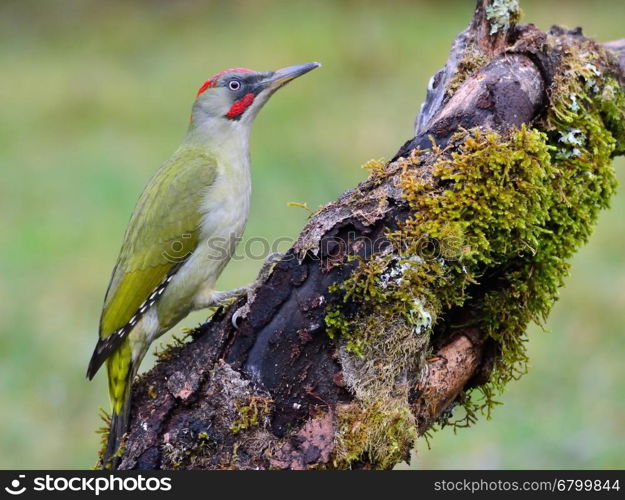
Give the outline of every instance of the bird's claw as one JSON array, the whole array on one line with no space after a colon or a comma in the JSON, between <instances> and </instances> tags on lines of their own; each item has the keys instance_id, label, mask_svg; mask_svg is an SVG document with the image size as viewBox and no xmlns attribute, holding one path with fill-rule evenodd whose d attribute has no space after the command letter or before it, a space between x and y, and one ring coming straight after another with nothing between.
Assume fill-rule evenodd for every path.
<instances>
[{"instance_id":1,"label":"bird's claw","mask_svg":"<svg viewBox=\"0 0 625 500\"><path fill-rule=\"evenodd\" d=\"M234 312L231 318L231 323L234 328L238 329L239 325L239 321L246 317L248 312L250 303L252 302L254 293L256 289L256 285L254 284L248 287L246 294L246 302Z\"/></svg>"},{"instance_id":2,"label":"bird's claw","mask_svg":"<svg viewBox=\"0 0 625 500\"><path fill-rule=\"evenodd\" d=\"M242 319L241 314L242 316L243 310L246 306L245 305L240 307L232 314L231 321L232 326L236 329L238 329L238 323L239 319Z\"/></svg>"}]
</instances>

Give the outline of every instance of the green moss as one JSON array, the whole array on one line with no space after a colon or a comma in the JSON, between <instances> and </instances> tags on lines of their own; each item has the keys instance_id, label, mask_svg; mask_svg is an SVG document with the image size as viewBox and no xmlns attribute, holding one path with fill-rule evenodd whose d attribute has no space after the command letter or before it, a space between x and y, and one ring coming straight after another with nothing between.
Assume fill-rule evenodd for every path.
<instances>
[{"instance_id":1,"label":"green moss","mask_svg":"<svg viewBox=\"0 0 625 500\"><path fill-rule=\"evenodd\" d=\"M272 400L268 398L257 396L252 396L248 403L244 405L239 403L234 403L240 416L233 423L229 429L235 434L245 430L255 428L263 424L270 412L272 407Z\"/></svg>"},{"instance_id":2,"label":"green moss","mask_svg":"<svg viewBox=\"0 0 625 500\"><path fill-rule=\"evenodd\" d=\"M523 127L504 136L494 132L471 131L465 136L456 138L456 149L450 156L443 151L433 151L432 177L424 179L409 170L401 183L414 215L392 237L406 241L404 252L411 254L419 251L414 242L426 237L441 240L451 233L460 241L461 251L457 259L433 259L416 269L408 281L412 289L420 290L419 294L437 315L454 306L461 306L471 299L479 326L499 342L502 352L493 380L503 383L523 371L526 359L523 332L530 319L539 320L548 313L566 269L559 254L562 249L550 248L546 254L545 242L549 240L551 210L560 203L560 191L556 186L560 178L551 160L551 149L544 133ZM491 278L492 270L505 265L507 269L497 272L496 281L484 296L472 296L474 290Z\"/></svg>"},{"instance_id":3,"label":"green moss","mask_svg":"<svg viewBox=\"0 0 625 500\"><path fill-rule=\"evenodd\" d=\"M427 342L437 327L442 331L456 326L437 321L455 306L466 306L474 315L470 321L497 342L499 350L489 382L476 390L482 395L462 395L457 402L464 406L465 416L454 424L461 427L474 421L479 410L488 415L496 403L493 398L508 382L526 373L526 328L530 321L543 324L558 296L558 291L568 273L572 255L589 237L600 209L607 207L617 185L610 159L625 150L625 94L614 77L601 74L596 67L610 67L610 57L595 46L579 53L562 55L559 72L550 91L551 105L544 126L545 132L524 126L504 133L474 129L457 134L445 150L417 151L404 160L401 186L412 215L396 230L387 235L394 249L360 262L349 279L331 288L342 300L326 316L327 333L341 341L346 354L341 361L351 374L350 388L360 401L358 417L344 420L376 425L379 403L406 412L407 405L398 403L398 374L419 369ZM344 433L342 458L355 461L367 449L368 435L384 436L382 429L362 429ZM367 368L385 361L394 375L362 396L368 380L375 378ZM377 346L386 345L391 338L391 345L412 345L408 352L416 358L400 356L395 348L381 353ZM414 433L410 424L403 432L404 439L386 437L404 442ZM376 167L371 174L380 177L383 170ZM425 344L410 343L417 338L425 339Z\"/></svg>"},{"instance_id":4,"label":"green moss","mask_svg":"<svg viewBox=\"0 0 625 500\"><path fill-rule=\"evenodd\" d=\"M195 328L183 328L181 337L176 336L175 334L171 336L171 341L168 345L162 343L156 346L153 353L158 362L165 362L171 360L179 350L182 347L192 340L195 332L201 325Z\"/></svg>"},{"instance_id":5,"label":"green moss","mask_svg":"<svg viewBox=\"0 0 625 500\"><path fill-rule=\"evenodd\" d=\"M587 156L596 152L605 153L614 156L625 153L625 93L615 76L610 74L603 74L599 68L610 68L615 60L604 48L592 41L586 40L573 50L569 49L562 54L560 65L561 69L555 77L550 91L552 103L548 120L548 129L551 133L551 140L558 145L560 158L577 160L581 162L587 161ZM558 43L552 40L552 44Z\"/></svg>"},{"instance_id":6,"label":"green moss","mask_svg":"<svg viewBox=\"0 0 625 500\"><path fill-rule=\"evenodd\" d=\"M157 397L157 393L153 385L149 385L147 389L147 394L150 399L154 399Z\"/></svg>"},{"instance_id":7,"label":"green moss","mask_svg":"<svg viewBox=\"0 0 625 500\"><path fill-rule=\"evenodd\" d=\"M459 395L453 405L445 411L438 421L440 428L448 427L452 427L455 433L460 429L469 427L478 421L479 415L483 415L489 420L495 407L503 404L496 400L496 390L492 384L485 384L470 391L464 392ZM431 437L432 433L436 430L437 426L435 426L423 434L427 441ZM454 411L458 408L460 410L459 414Z\"/></svg>"},{"instance_id":8,"label":"green moss","mask_svg":"<svg viewBox=\"0 0 625 500\"><path fill-rule=\"evenodd\" d=\"M490 58L485 55L472 41L466 48L462 57L458 63L455 74L450 79L446 86L446 90L449 95L454 94L461 84L469 78L476 74L480 69L490 62Z\"/></svg>"},{"instance_id":9,"label":"green moss","mask_svg":"<svg viewBox=\"0 0 625 500\"><path fill-rule=\"evenodd\" d=\"M100 407L99 412L99 416L103 423L103 425L94 432L100 435L100 449L98 455L98 460L94 468L95 469L100 471L103 467L103 463L104 455L106 450L111 424L111 417L109 413Z\"/></svg>"},{"instance_id":10,"label":"green moss","mask_svg":"<svg viewBox=\"0 0 625 500\"><path fill-rule=\"evenodd\" d=\"M431 318L418 301L410 299L410 303L404 303L402 295L398 293L395 301L389 302L387 294L396 293L384 288L403 271L399 260L386 256L380 256L360 265L355 273L359 276L344 283L349 289L342 289L344 304L348 304L356 297L365 301L366 305L348 319L341 308L329 312L326 318L329 333L343 342L339 353L346 387L355 394L357 402L340 410L336 417L338 437L332 460L336 468L347 468L360 462L366 463L376 468L388 468L407 456L416 436L416 425L408 403L409 381L420 369L429 339L429 329ZM389 260L393 262L391 269L387 269Z\"/></svg>"},{"instance_id":11,"label":"green moss","mask_svg":"<svg viewBox=\"0 0 625 500\"><path fill-rule=\"evenodd\" d=\"M371 159L361 166L361 167L369 172L369 179L374 181L376 186L384 179L386 172L386 168L387 162L382 159Z\"/></svg>"},{"instance_id":12,"label":"green moss","mask_svg":"<svg viewBox=\"0 0 625 500\"><path fill-rule=\"evenodd\" d=\"M413 443L416 436L414 418L408 408L400 402L396 405L385 402L378 402L370 406L364 407L358 404L345 405L337 409L336 424L336 445L332 460L333 467L337 469L347 469L362 462L376 469L388 469L409 455Z\"/></svg>"},{"instance_id":13,"label":"green moss","mask_svg":"<svg viewBox=\"0 0 625 500\"><path fill-rule=\"evenodd\" d=\"M206 431L199 431L194 439L185 442L169 443L165 443L162 447L162 452L164 460L163 464L167 464L167 468L175 470L186 468L192 469L196 468L196 464L201 463L202 459L209 457L213 454L216 448L216 443Z\"/></svg>"},{"instance_id":14,"label":"green moss","mask_svg":"<svg viewBox=\"0 0 625 500\"><path fill-rule=\"evenodd\" d=\"M109 413L100 407L99 416L104 425L96 430L96 433L100 435L101 444L98 456L98 460L96 464L93 468L96 470L105 470L111 468L111 464L107 462L106 467L103 463L105 453L107 447L111 424L111 417ZM125 450L126 442L126 436L124 435L117 451L114 456L117 457L122 457Z\"/></svg>"}]
</instances>

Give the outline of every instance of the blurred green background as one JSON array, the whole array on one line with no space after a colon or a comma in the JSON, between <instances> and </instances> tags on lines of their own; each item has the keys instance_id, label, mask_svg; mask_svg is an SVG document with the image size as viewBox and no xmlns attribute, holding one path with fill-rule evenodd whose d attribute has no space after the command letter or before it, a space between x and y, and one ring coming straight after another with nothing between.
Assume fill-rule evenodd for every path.
<instances>
[{"instance_id":1,"label":"blurred green background","mask_svg":"<svg viewBox=\"0 0 625 500\"><path fill-rule=\"evenodd\" d=\"M396 2L280 1L1 1L0 6L0 365L0 468L86 468L93 465L98 447L98 406L109 408L104 373L87 383L83 375L94 345L102 298L134 202L149 177L177 146L184 133L196 88L213 72L237 65L265 70L318 59L324 66L280 92L259 116L252 137L254 196L246 237L296 237L308 214L300 208L286 208L287 201L298 201L313 207L331 200L366 176L360 165L370 158L390 157L411 134L413 120L430 76L444 63L452 38L467 25L475 2L415 1ZM577 254L571 275L549 322L550 334L533 327L529 347L532 363L529 375L510 385L493 417L455 435L449 428L435 434L430 451L422 441L413 468L625 468L625 253L625 197L621 192L603 215L590 243ZM521 1L527 20L545 29L553 22L585 28L585 33L605 41L625 36L625 1ZM237 287L253 279L261 263L248 258L231 264L220 281L223 288ZM625 181L625 161L615 163L621 182ZM206 318L199 312L185 322L188 327Z\"/></svg>"}]
</instances>

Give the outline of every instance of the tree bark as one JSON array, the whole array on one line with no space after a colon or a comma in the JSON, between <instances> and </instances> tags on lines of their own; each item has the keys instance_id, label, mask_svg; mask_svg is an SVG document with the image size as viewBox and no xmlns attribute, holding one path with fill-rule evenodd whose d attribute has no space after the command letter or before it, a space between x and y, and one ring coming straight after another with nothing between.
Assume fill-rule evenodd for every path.
<instances>
[{"instance_id":1,"label":"tree bark","mask_svg":"<svg viewBox=\"0 0 625 500\"><path fill-rule=\"evenodd\" d=\"M368 448L357 457L337 459L337 449L345 444L346 435L368 431L369 417L346 419L340 416L357 412L358 396L350 386L350 377L358 376L359 359L348 360L343 339L329 337L325 321L328 310L340 300L335 287L349 278L358 264L357 256L365 260L387 248L387 234L411 215L400 182L407 156L436 147L456 149L454 134L477 127L502 132L528 124L539 129L550 104L550 89L559 70L559 53L585 39L580 30L568 31L554 27L547 35L532 25L518 25L515 2L479 0L470 26L455 39L446 66L433 76L415 126L415 134L384 167L383 179L370 178L314 214L292 247L250 299L237 330L231 324L232 313L245 304L244 298L225 310L221 310L192 334L192 341L169 350L149 373L134 384L131 421L123 453L120 469L221 468L259 469L354 468L391 467L408 452L409 447L387 460L379 457L392 437L382 434L378 440L368 438ZM419 349L419 364L402 374L402 383L409 388L405 396L418 436L427 431L468 389L485 383L500 352L496 341L474 326L448 328L451 318L471 317L471 303L439 316L433 333ZM614 75L623 87L625 83L625 39L604 45L615 52L614 65L598 69ZM469 51L478 51L483 62L475 68L467 68ZM423 164L424 176L432 165Z\"/></svg>"}]
</instances>

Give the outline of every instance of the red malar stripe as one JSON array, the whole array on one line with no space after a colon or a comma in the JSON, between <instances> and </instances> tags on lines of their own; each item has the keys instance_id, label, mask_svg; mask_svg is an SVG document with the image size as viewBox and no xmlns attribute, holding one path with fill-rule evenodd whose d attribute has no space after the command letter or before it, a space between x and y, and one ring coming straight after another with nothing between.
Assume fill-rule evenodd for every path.
<instances>
[{"instance_id":1,"label":"red malar stripe","mask_svg":"<svg viewBox=\"0 0 625 500\"><path fill-rule=\"evenodd\" d=\"M253 103L255 96L253 93L248 93L241 99L237 101L232 105L230 109L226 115L226 117L231 119L236 117L240 115Z\"/></svg>"}]
</instances>

